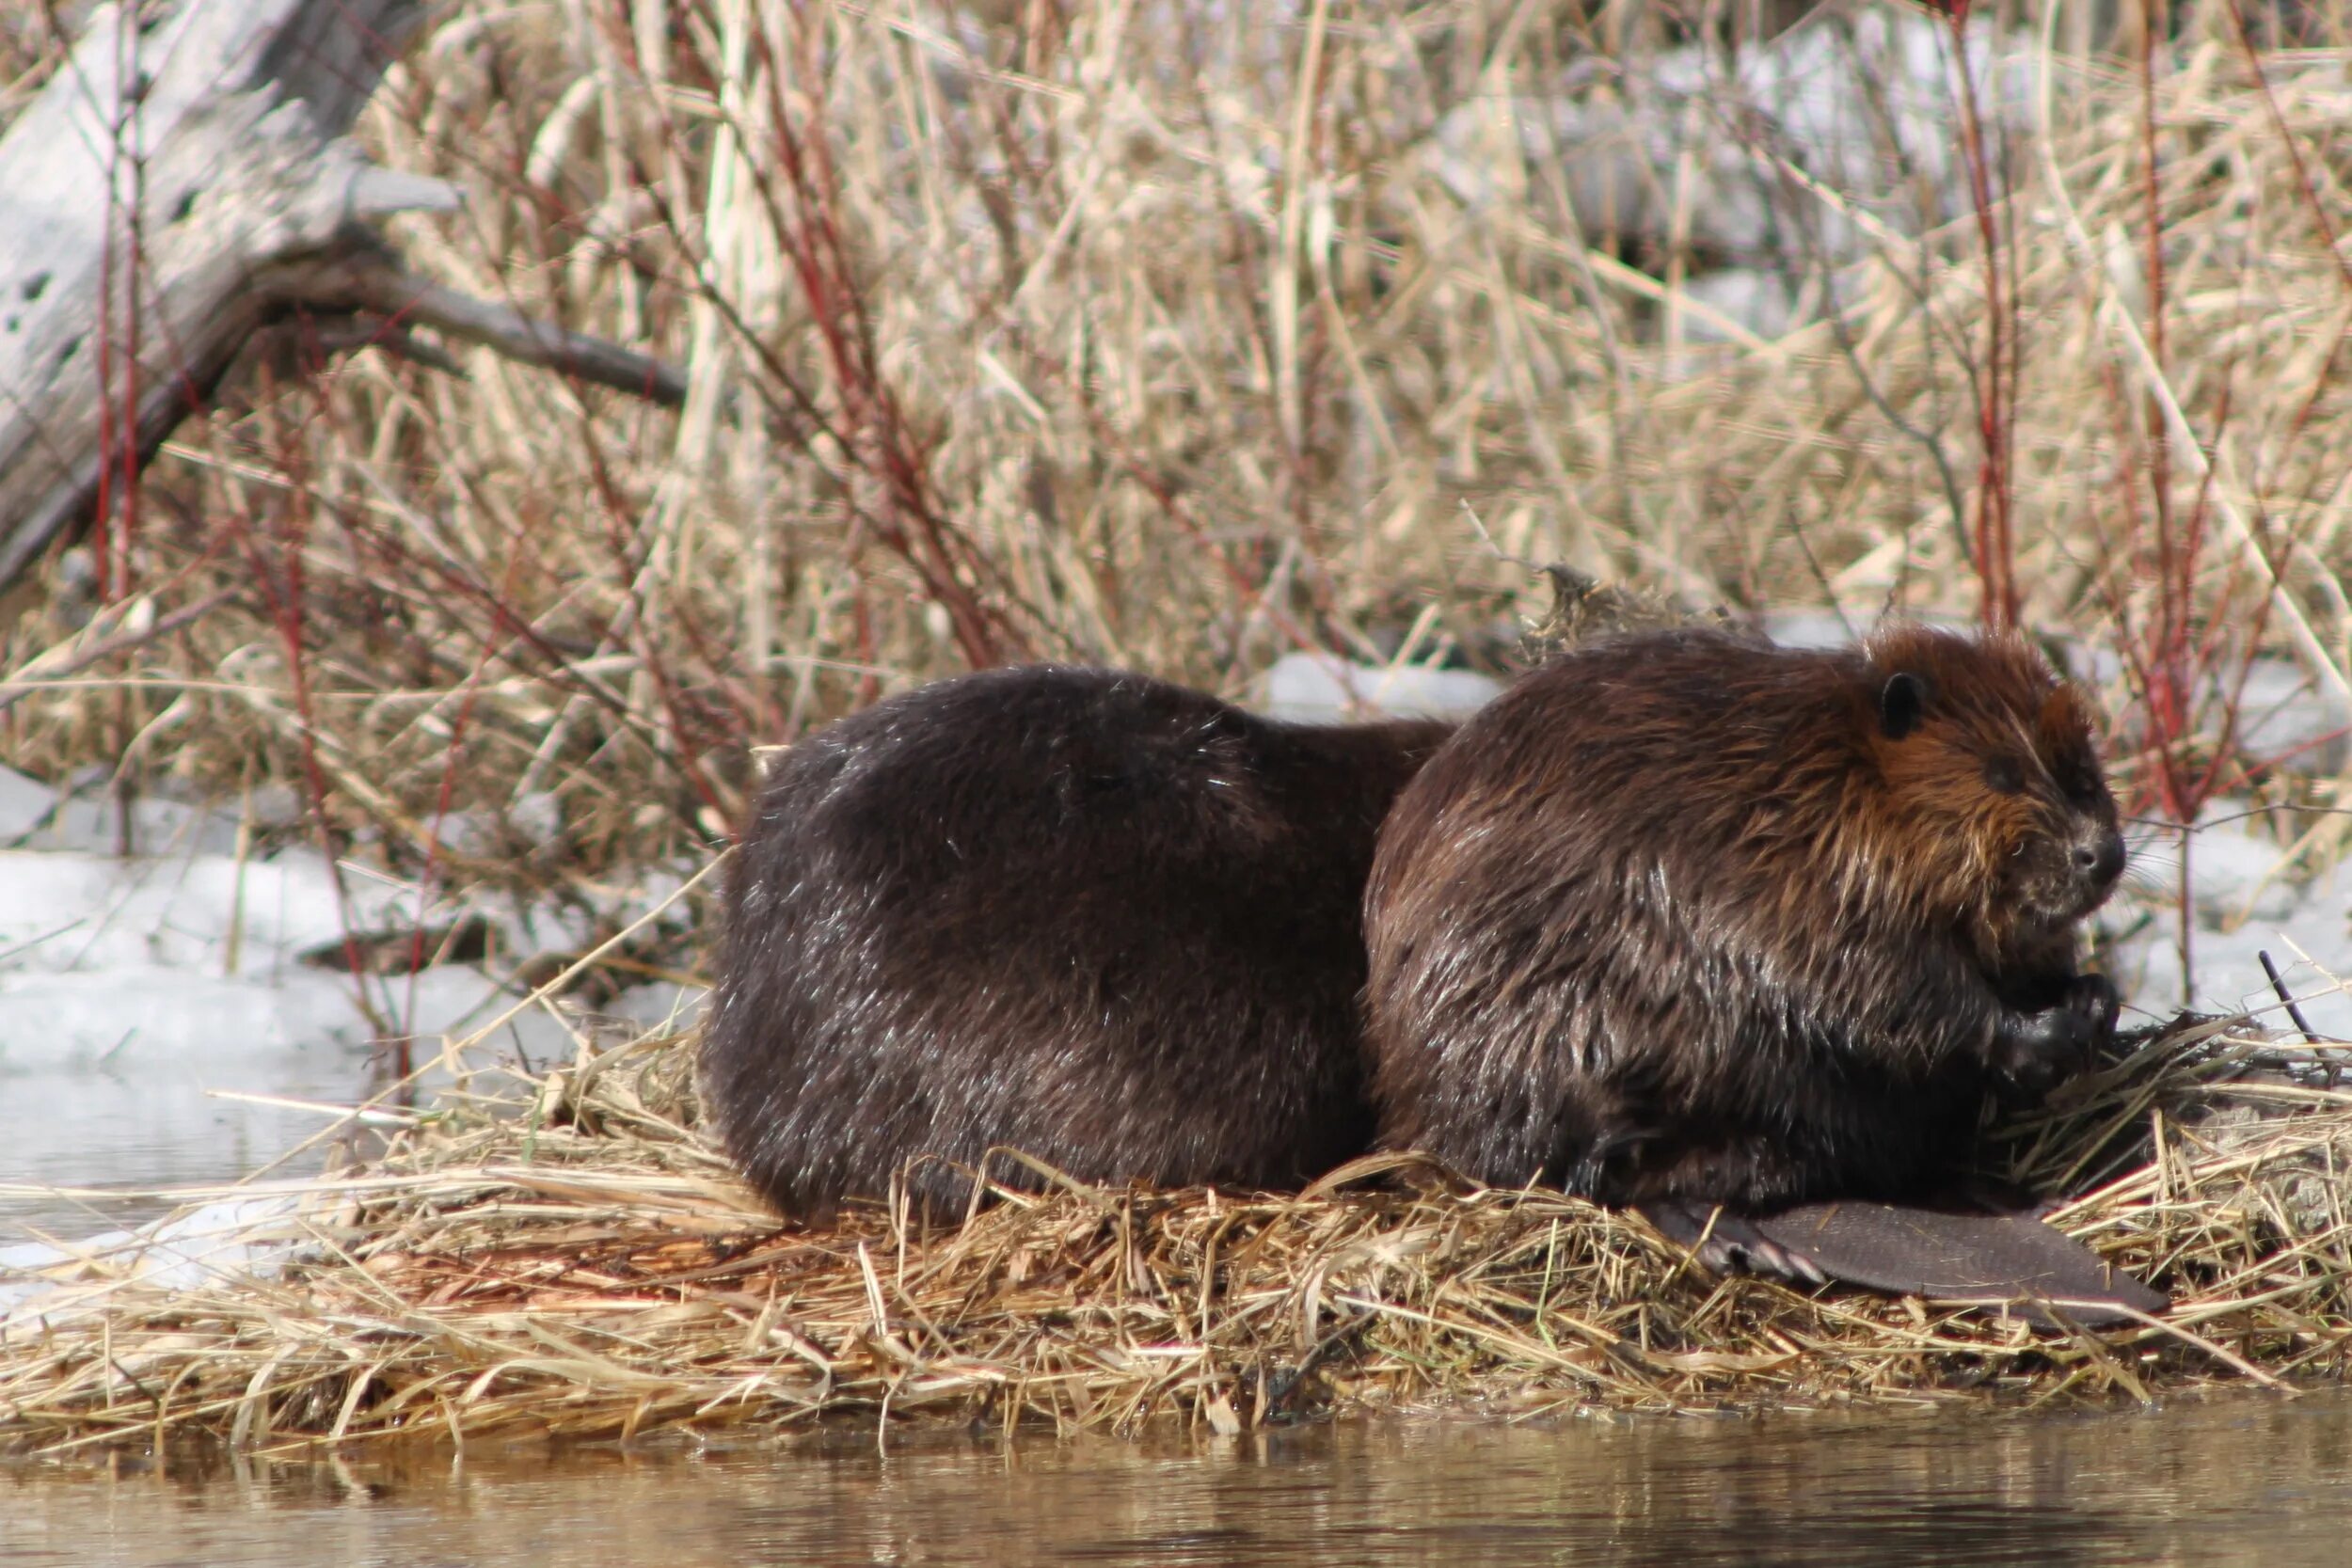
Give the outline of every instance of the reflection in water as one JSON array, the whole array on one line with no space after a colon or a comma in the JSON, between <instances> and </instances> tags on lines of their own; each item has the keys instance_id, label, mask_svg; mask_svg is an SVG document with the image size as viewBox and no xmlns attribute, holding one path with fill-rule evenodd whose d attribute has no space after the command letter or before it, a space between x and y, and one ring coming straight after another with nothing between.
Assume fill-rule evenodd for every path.
<instances>
[{"instance_id":1,"label":"reflection in water","mask_svg":"<svg viewBox=\"0 0 2352 1568\"><path fill-rule=\"evenodd\" d=\"M350 1103L364 1077L363 1066L322 1051L319 1061L284 1057L220 1066L200 1058L120 1069L16 1072L0 1062L0 1184L149 1189L230 1181L253 1171L330 1123L320 1113L207 1097L207 1088L222 1087L328 1103ZM0 1191L0 1249L38 1232L74 1239L154 1218L174 1207L158 1200L112 1200ZM298 1160L285 1174L310 1175L317 1161Z\"/></svg>"},{"instance_id":2,"label":"reflection in water","mask_svg":"<svg viewBox=\"0 0 2352 1568\"><path fill-rule=\"evenodd\" d=\"M1575 1422L1514 1429L1458 1420L1362 1423L1233 1439L937 1441L879 1458L868 1432L798 1442L790 1450L680 1455L574 1452L555 1461L413 1456L349 1464L199 1465L104 1476L0 1467L0 1563L42 1565L532 1563L549 1565L968 1564L1520 1563L1870 1565L1896 1564L2342 1564L2352 1498L2352 1398L2331 1393L2292 1402L2244 1397L2153 1412L2016 1418L1967 1414Z\"/></svg>"}]
</instances>

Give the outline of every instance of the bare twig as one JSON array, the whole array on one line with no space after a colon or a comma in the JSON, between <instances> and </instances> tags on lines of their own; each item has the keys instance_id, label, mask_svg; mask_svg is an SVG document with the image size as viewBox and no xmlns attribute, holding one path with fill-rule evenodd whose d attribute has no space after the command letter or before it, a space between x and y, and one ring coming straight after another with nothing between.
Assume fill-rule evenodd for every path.
<instances>
[{"instance_id":1,"label":"bare twig","mask_svg":"<svg viewBox=\"0 0 2352 1568\"><path fill-rule=\"evenodd\" d=\"M5 714L13 705L41 689L44 683L67 679L96 664L172 635L193 626L235 595L232 590L222 589L139 626L131 626L56 657L43 656L0 681L0 714Z\"/></svg>"}]
</instances>

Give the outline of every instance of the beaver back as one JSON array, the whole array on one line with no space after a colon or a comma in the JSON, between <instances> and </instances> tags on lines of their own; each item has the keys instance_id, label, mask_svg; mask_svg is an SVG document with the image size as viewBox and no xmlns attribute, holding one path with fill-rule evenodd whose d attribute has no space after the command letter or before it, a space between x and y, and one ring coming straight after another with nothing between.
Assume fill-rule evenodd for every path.
<instances>
[{"instance_id":1,"label":"beaver back","mask_svg":"<svg viewBox=\"0 0 2352 1568\"><path fill-rule=\"evenodd\" d=\"M1357 1007L1365 971L1359 905L1378 824L1396 793L1450 728L1433 721L1327 728L1263 721L1200 692L1125 673L1043 666L946 679L873 706L790 748L773 769L742 842L702 1068L707 1104L727 1148L758 1188L787 1211L821 1212L845 1196L882 1196L901 1164L923 1154L975 1166L995 1146L1013 1146L1081 1179L1293 1185L1367 1148L1371 1131ZM961 1174L931 1160L913 1171L914 1192L951 1204L969 1191ZM999 1159L991 1173L1020 1181L1021 1168Z\"/></svg>"}]
</instances>

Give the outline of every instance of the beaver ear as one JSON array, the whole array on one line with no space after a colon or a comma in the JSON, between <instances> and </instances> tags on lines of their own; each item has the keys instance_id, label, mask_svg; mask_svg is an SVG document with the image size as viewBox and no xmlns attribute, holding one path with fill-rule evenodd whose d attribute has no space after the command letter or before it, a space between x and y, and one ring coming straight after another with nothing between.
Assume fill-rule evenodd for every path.
<instances>
[{"instance_id":1,"label":"beaver ear","mask_svg":"<svg viewBox=\"0 0 2352 1568\"><path fill-rule=\"evenodd\" d=\"M1883 733L1889 740L1902 740L1919 725L1928 698L1928 686L1924 677L1905 671L1888 677L1880 694L1879 710Z\"/></svg>"}]
</instances>

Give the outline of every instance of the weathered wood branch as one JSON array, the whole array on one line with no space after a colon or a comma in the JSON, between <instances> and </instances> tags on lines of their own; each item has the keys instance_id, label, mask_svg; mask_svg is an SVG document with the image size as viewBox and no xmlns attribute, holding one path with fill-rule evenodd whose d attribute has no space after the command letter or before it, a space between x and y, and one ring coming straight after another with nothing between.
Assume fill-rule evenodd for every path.
<instances>
[{"instance_id":1,"label":"weathered wood branch","mask_svg":"<svg viewBox=\"0 0 2352 1568\"><path fill-rule=\"evenodd\" d=\"M380 322L398 341L395 351L414 353L405 345L408 330L424 327L445 339L486 346L506 358L549 369L672 407L684 404L688 381L682 370L603 340L535 320L510 307L482 300L401 270L389 257L355 250L296 262L271 271L261 279L269 297L282 305L299 305L322 313L363 315Z\"/></svg>"},{"instance_id":2,"label":"weathered wood branch","mask_svg":"<svg viewBox=\"0 0 2352 1568\"><path fill-rule=\"evenodd\" d=\"M405 274L371 227L391 214L453 208L459 193L442 182L373 167L343 135L421 17L421 0L183 0L146 28L119 3L98 6L70 61L0 138L0 589L91 509L106 476L126 480L183 418L201 407L215 381L261 325L291 305L380 318L399 343L415 325L670 404L683 397L683 375L663 364Z\"/></svg>"},{"instance_id":3,"label":"weathered wood branch","mask_svg":"<svg viewBox=\"0 0 2352 1568\"><path fill-rule=\"evenodd\" d=\"M8 581L91 501L103 472L150 450L194 406L252 328L262 309L249 285L260 265L332 246L342 231L394 211L454 204L453 189L372 168L342 135L389 58L345 41L359 37L396 48L421 15L416 0L188 0L144 31L132 12L113 4L98 7L71 60L0 139L0 586Z\"/></svg>"}]
</instances>

